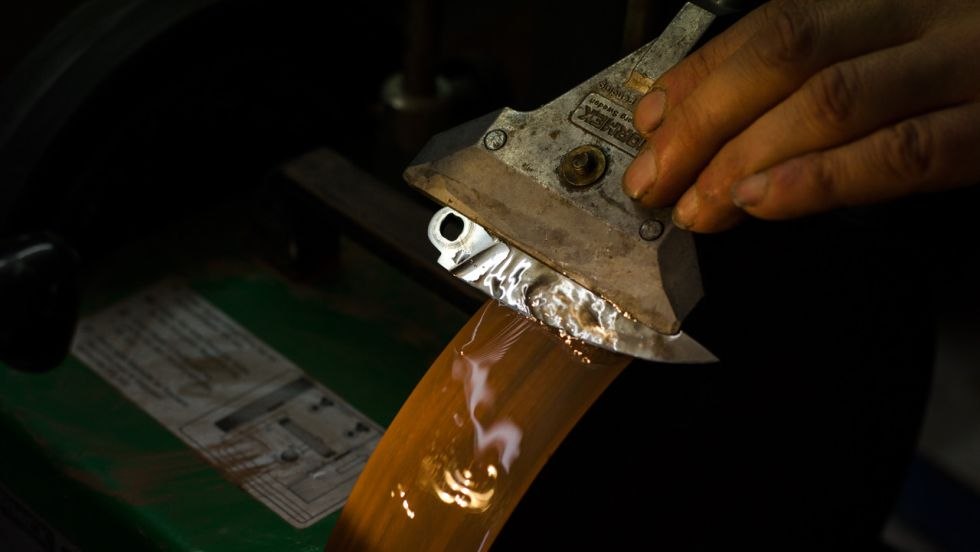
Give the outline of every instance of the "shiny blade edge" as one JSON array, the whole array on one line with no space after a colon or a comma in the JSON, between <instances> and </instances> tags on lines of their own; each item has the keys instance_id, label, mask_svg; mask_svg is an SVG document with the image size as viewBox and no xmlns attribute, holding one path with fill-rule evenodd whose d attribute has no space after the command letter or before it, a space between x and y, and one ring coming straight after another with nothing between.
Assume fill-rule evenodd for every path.
<instances>
[{"instance_id":1,"label":"shiny blade edge","mask_svg":"<svg viewBox=\"0 0 980 552\"><path fill-rule=\"evenodd\" d=\"M614 304L520 250L491 236L479 225L447 207L436 213L429 224L429 238L440 252L440 263L454 275L488 296L517 311L559 331L560 335L571 337L607 350L661 363L710 363L718 360L713 354L684 332L670 335L660 333L634 319ZM451 238L443 235L442 229L447 218L453 216L461 220L462 232Z\"/></svg>"}]
</instances>

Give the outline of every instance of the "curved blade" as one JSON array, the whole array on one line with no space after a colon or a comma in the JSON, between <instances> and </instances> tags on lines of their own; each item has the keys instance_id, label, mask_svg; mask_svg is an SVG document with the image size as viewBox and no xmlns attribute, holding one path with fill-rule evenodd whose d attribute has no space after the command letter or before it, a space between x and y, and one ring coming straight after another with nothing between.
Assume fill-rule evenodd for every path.
<instances>
[{"instance_id":1,"label":"curved blade","mask_svg":"<svg viewBox=\"0 0 980 552\"><path fill-rule=\"evenodd\" d=\"M429 227L430 240L441 251L440 262L457 277L511 308L558 330L564 336L568 336L608 350L654 361L672 363L705 363L718 361L716 357L684 332L669 335L660 333L636 320L614 304L516 248L493 238L480 226L448 208L443 208L433 217ZM462 232L452 240L441 234L441 227L448 216L458 216L463 222Z\"/></svg>"}]
</instances>

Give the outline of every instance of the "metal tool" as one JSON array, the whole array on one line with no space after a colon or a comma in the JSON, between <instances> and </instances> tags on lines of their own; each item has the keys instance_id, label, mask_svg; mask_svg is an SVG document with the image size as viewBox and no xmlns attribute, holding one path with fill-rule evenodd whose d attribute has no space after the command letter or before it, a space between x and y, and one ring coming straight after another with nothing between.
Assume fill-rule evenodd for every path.
<instances>
[{"instance_id":1,"label":"metal tool","mask_svg":"<svg viewBox=\"0 0 980 552\"><path fill-rule=\"evenodd\" d=\"M645 208L626 196L620 186L623 173L645 142L632 125L632 106L652 87L656 79L688 53L716 16L731 10L733 1L684 5L660 37L536 111L520 112L505 108L433 137L405 172L405 180L444 205L463 220L463 233L446 237L440 230L450 211L442 210L433 217L428 234L441 253L440 263L473 286L516 309L583 341L638 357L665 362L712 362L716 357L679 330L683 319L703 295L693 238L671 224L669 210Z\"/></svg>"},{"instance_id":2,"label":"metal tool","mask_svg":"<svg viewBox=\"0 0 980 552\"><path fill-rule=\"evenodd\" d=\"M562 337L569 336L606 349L638 357L665 362L710 362L715 360L712 354L681 331L667 336L637 321L614 304L516 248L493 237L482 227L446 207L438 211L429 224L429 238L441 253L439 263L460 279L517 311L558 329ZM458 216L463 221L463 231L454 239L448 239L440 232L446 218Z\"/></svg>"}]
</instances>

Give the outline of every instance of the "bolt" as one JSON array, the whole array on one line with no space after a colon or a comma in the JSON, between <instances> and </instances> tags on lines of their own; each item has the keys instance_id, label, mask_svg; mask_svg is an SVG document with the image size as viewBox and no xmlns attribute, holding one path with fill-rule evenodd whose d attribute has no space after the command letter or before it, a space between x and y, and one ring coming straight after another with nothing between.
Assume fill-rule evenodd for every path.
<instances>
[{"instance_id":1,"label":"bolt","mask_svg":"<svg viewBox=\"0 0 980 552\"><path fill-rule=\"evenodd\" d=\"M599 148L591 144L577 147L566 153L561 160L558 170L558 175L565 184L575 188L582 188L593 185L601 179L605 171L607 162L604 152Z\"/></svg>"},{"instance_id":2,"label":"bolt","mask_svg":"<svg viewBox=\"0 0 980 552\"><path fill-rule=\"evenodd\" d=\"M642 223L639 229L639 234L641 238L647 241L653 241L659 238L663 234L664 226L660 221L649 219Z\"/></svg>"},{"instance_id":3,"label":"bolt","mask_svg":"<svg viewBox=\"0 0 980 552\"><path fill-rule=\"evenodd\" d=\"M590 155L586 152L579 152L572 157L571 162L572 167L575 173L579 175L585 175L589 170L591 163Z\"/></svg>"},{"instance_id":4,"label":"bolt","mask_svg":"<svg viewBox=\"0 0 980 552\"><path fill-rule=\"evenodd\" d=\"M505 131L501 129L494 129L487 133L484 138L484 144L486 148L492 151L500 149L505 145L508 137Z\"/></svg>"}]
</instances>

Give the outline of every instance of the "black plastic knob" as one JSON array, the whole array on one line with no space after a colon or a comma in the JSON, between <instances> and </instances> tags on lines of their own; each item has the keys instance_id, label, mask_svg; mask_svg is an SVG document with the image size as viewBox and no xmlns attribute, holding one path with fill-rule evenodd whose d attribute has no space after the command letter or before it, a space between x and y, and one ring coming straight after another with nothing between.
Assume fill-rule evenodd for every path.
<instances>
[{"instance_id":1,"label":"black plastic knob","mask_svg":"<svg viewBox=\"0 0 980 552\"><path fill-rule=\"evenodd\" d=\"M47 371L59 365L68 353L78 317L79 288L78 281L78 258L72 249L60 239L48 232L14 237L0 241L0 361L13 369L31 372Z\"/></svg>"}]
</instances>

